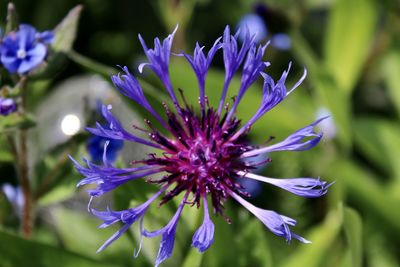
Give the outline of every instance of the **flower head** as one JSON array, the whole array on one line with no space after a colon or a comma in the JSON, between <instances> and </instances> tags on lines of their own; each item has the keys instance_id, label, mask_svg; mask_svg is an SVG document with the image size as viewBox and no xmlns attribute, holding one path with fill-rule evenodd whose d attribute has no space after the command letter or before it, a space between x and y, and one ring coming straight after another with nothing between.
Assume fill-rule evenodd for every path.
<instances>
[{"instance_id":1,"label":"flower head","mask_svg":"<svg viewBox=\"0 0 400 267\"><path fill-rule=\"evenodd\" d=\"M289 241L294 238L304 243L310 242L291 231L291 227L295 226L296 221L286 216L256 207L245 200L249 195L237 179L250 179L270 184L302 197L313 198L326 194L329 184L319 179L309 178L300 178L280 179L265 177L254 173L259 166L268 162L270 154L279 151L300 151L312 148L320 141L322 134L314 132L314 128L322 119L298 130L282 141L272 145L256 146L249 142L248 133L252 125L268 111L285 99L304 79L306 72L294 86L288 91L285 84L290 68L284 72L279 80L275 82L263 69L270 64L263 60L266 45L257 47L252 36L248 32L241 46L237 42L238 34L231 35L227 26L222 38L217 40L207 54L204 48L196 45L193 55L182 54L195 71L199 84L199 112L184 102L180 104L171 83L168 68L174 34L169 35L162 43L157 37L154 49L149 49L139 37L149 59L148 65L162 81L171 99L172 105L167 102L163 103L165 112L163 116L157 113L146 98L137 79L124 67L124 74L113 75L112 80L120 92L145 108L165 129L159 131L146 119L148 130L142 130L148 134L148 139L140 137L124 128L111 112L111 106L103 106L102 113L107 121L106 125L97 124L95 128L87 129L93 134L111 139L133 142L148 146L159 151L139 161L134 161L130 168L115 168L104 155L102 165L97 165L85 160L87 168L73 160L78 171L85 177L78 185L92 184L94 186L87 192L93 197L98 197L127 182L161 173L161 178L148 180L162 188L146 202L138 207L120 211L92 211L93 214L103 221L102 228L120 221L124 225L99 249L101 250L115 240L136 221L140 220L140 236L150 238L161 235L161 242L155 265L157 266L171 256L180 215L186 206L204 207L204 219L202 224L194 234L192 240L192 245L202 253L213 244L214 226L209 214L209 202L214 213L223 216L223 205L229 199L234 199L256 216L273 233ZM217 50L222 50L226 74L220 103L217 109L209 106L204 87L207 71ZM184 195L177 210L168 224L159 230L149 231L143 226L143 218L148 208L157 198L161 197L160 206L178 195ZM236 109L247 90L259 78L265 79L260 106L252 118L241 126L241 122L236 116ZM231 78L242 66L242 77L238 95L231 109L226 107L225 99ZM103 149L106 156L108 142Z\"/></svg>"},{"instance_id":2,"label":"flower head","mask_svg":"<svg viewBox=\"0 0 400 267\"><path fill-rule=\"evenodd\" d=\"M0 48L1 62L10 73L15 73L24 74L39 66L45 59L47 55L47 45L53 41L53 33L50 31L46 31L42 33L38 33L35 28L27 24L21 24L18 30L7 34L2 41Z\"/></svg>"},{"instance_id":3,"label":"flower head","mask_svg":"<svg viewBox=\"0 0 400 267\"><path fill-rule=\"evenodd\" d=\"M0 97L0 115L6 116L7 115L16 111L17 110L17 106L14 100L10 98L4 98Z\"/></svg>"}]
</instances>

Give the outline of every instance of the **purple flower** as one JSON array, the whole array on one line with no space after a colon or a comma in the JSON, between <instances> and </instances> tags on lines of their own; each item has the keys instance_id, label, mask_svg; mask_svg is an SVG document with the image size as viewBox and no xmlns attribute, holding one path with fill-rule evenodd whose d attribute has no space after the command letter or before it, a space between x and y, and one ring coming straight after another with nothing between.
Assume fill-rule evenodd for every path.
<instances>
[{"instance_id":1,"label":"purple flower","mask_svg":"<svg viewBox=\"0 0 400 267\"><path fill-rule=\"evenodd\" d=\"M11 113L15 112L17 110L17 106L14 100L10 98L4 98L0 97L0 115L1 115L5 116L10 114Z\"/></svg>"},{"instance_id":2,"label":"purple flower","mask_svg":"<svg viewBox=\"0 0 400 267\"><path fill-rule=\"evenodd\" d=\"M193 55L182 54L188 61L197 76L200 91L199 112L187 105L184 100L180 103L170 82L168 69L174 33L170 35L162 42L156 37L154 49L149 49L140 38L149 60L148 64L163 83L170 96L172 105L177 112L172 111L167 102L163 103L165 116L159 115L145 97L137 79L124 67L124 74L113 76L112 80L120 92L145 108L164 128L161 132L146 119L147 129L132 128L147 133L148 139L138 136L125 128L110 112L111 107L103 106L102 112L108 124L88 129L93 134L110 139L134 142L148 146L157 151L138 161L134 161L130 168L119 168L112 166L106 156L108 142L104 148L103 165L97 165L84 159L87 168L72 159L78 171L85 177L77 186L89 184L95 185L88 192L93 197L98 197L125 183L156 174L162 174L161 178L148 180L160 185L161 189L145 203L135 208L118 211L91 211L103 221L102 228L121 221L123 225L100 249L101 251L129 228L135 221L140 220L140 236L150 238L161 236L161 243L155 263L156 267L172 255L179 218L184 207L188 206L204 207L204 220L192 237L192 246L203 252L212 245L214 238L214 225L209 214L208 200L211 204L214 214L224 216L223 210L224 202L231 198L239 202L259 219L273 233L289 241L294 238L304 243L310 242L291 231L291 227L295 226L296 221L276 212L255 207L243 198L250 196L238 181L248 179L262 182L275 186L302 197L312 198L324 195L330 185L323 180L308 177L283 179L264 177L255 173L260 166L270 161L268 157L276 151L303 151L313 147L320 141L322 134L314 132L314 128L323 118L295 132L282 141L272 145L256 146L249 143L248 134L251 126L262 116L277 105L299 86L305 77L306 72L294 86L288 91L285 84L290 70L284 71L277 83L263 71L268 64L263 59L265 45L257 48L253 37L247 32L245 39L239 49L237 39L239 34L231 35L227 26L222 38L217 40L207 54L201 46L196 45ZM214 55L221 48L224 59L226 73L220 102L217 110L209 106L204 89L206 76ZM144 225L144 215L150 204L160 197L160 206L181 194L184 195L175 214L167 225L157 231L148 231ZM240 121L236 116L236 109L247 90L257 79L263 79L264 83L260 106L251 119L242 126ZM230 81L240 68L242 69L241 84L233 107L229 110L225 100Z\"/></svg>"},{"instance_id":3,"label":"purple flower","mask_svg":"<svg viewBox=\"0 0 400 267\"><path fill-rule=\"evenodd\" d=\"M18 31L11 32L6 35L2 41L0 48L1 61L5 68L11 73L25 74L38 66L44 61L48 51L47 45L53 41L53 33L49 31L38 33L35 28L27 24L21 24Z\"/></svg>"}]
</instances>

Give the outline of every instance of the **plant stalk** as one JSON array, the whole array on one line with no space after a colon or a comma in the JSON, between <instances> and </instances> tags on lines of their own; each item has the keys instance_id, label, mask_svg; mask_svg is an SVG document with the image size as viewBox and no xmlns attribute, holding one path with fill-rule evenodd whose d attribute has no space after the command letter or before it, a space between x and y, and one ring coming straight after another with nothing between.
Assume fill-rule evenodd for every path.
<instances>
[{"instance_id":1,"label":"plant stalk","mask_svg":"<svg viewBox=\"0 0 400 267\"><path fill-rule=\"evenodd\" d=\"M32 213L33 209L31 186L29 178L28 153L28 147L27 142L28 136L27 129L20 129L18 135L19 141L18 162L20 183L24 197L24 201L22 211L22 217L21 230L22 234L25 238L29 238L31 236L33 227L33 217ZM27 103L26 94L26 77L22 77L19 83L20 88L21 92L21 102L19 106L19 112L23 117L26 113Z\"/></svg>"}]
</instances>

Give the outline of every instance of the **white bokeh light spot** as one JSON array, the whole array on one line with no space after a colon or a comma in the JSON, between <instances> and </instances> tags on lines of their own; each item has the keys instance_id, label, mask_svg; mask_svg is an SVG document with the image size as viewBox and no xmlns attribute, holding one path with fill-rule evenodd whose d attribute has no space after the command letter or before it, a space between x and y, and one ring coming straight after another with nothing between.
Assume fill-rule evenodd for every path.
<instances>
[{"instance_id":1,"label":"white bokeh light spot","mask_svg":"<svg viewBox=\"0 0 400 267\"><path fill-rule=\"evenodd\" d=\"M70 136L74 135L80 130L81 124L79 117L73 114L67 114L62 120L61 125L61 129L64 134Z\"/></svg>"}]
</instances>

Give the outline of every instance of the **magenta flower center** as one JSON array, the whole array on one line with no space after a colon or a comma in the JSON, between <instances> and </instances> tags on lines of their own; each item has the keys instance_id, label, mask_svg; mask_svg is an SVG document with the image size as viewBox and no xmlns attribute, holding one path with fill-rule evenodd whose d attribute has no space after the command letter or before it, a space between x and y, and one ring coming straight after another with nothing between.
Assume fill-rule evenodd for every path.
<instances>
[{"instance_id":1,"label":"magenta flower center","mask_svg":"<svg viewBox=\"0 0 400 267\"><path fill-rule=\"evenodd\" d=\"M164 147L166 151L160 158L152 154L152 158L144 161L145 164L163 166L164 171L169 173L160 180L151 181L157 183L167 183L171 184L175 183L175 188L168 192L161 203L166 202L183 191L191 191L195 197L192 204L200 205L200 200L208 194L210 194L215 212L222 213L222 206L227 196L227 191L232 191L242 195L246 195L246 193L240 191L241 187L236 181L238 171L245 171L251 167L247 165L239 158L242 153L249 150L250 146L245 141L244 134L238 137L233 138L234 133L236 133L241 122L235 118L226 121L224 116L221 120L219 115L211 108L201 112L200 116L196 115L192 109L186 106L185 110L179 108L179 117L167 109L168 122L169 130L174 134L174 139L169 139L154 131L149 134L152 139Z\"/></svg>"}]
</instances>

